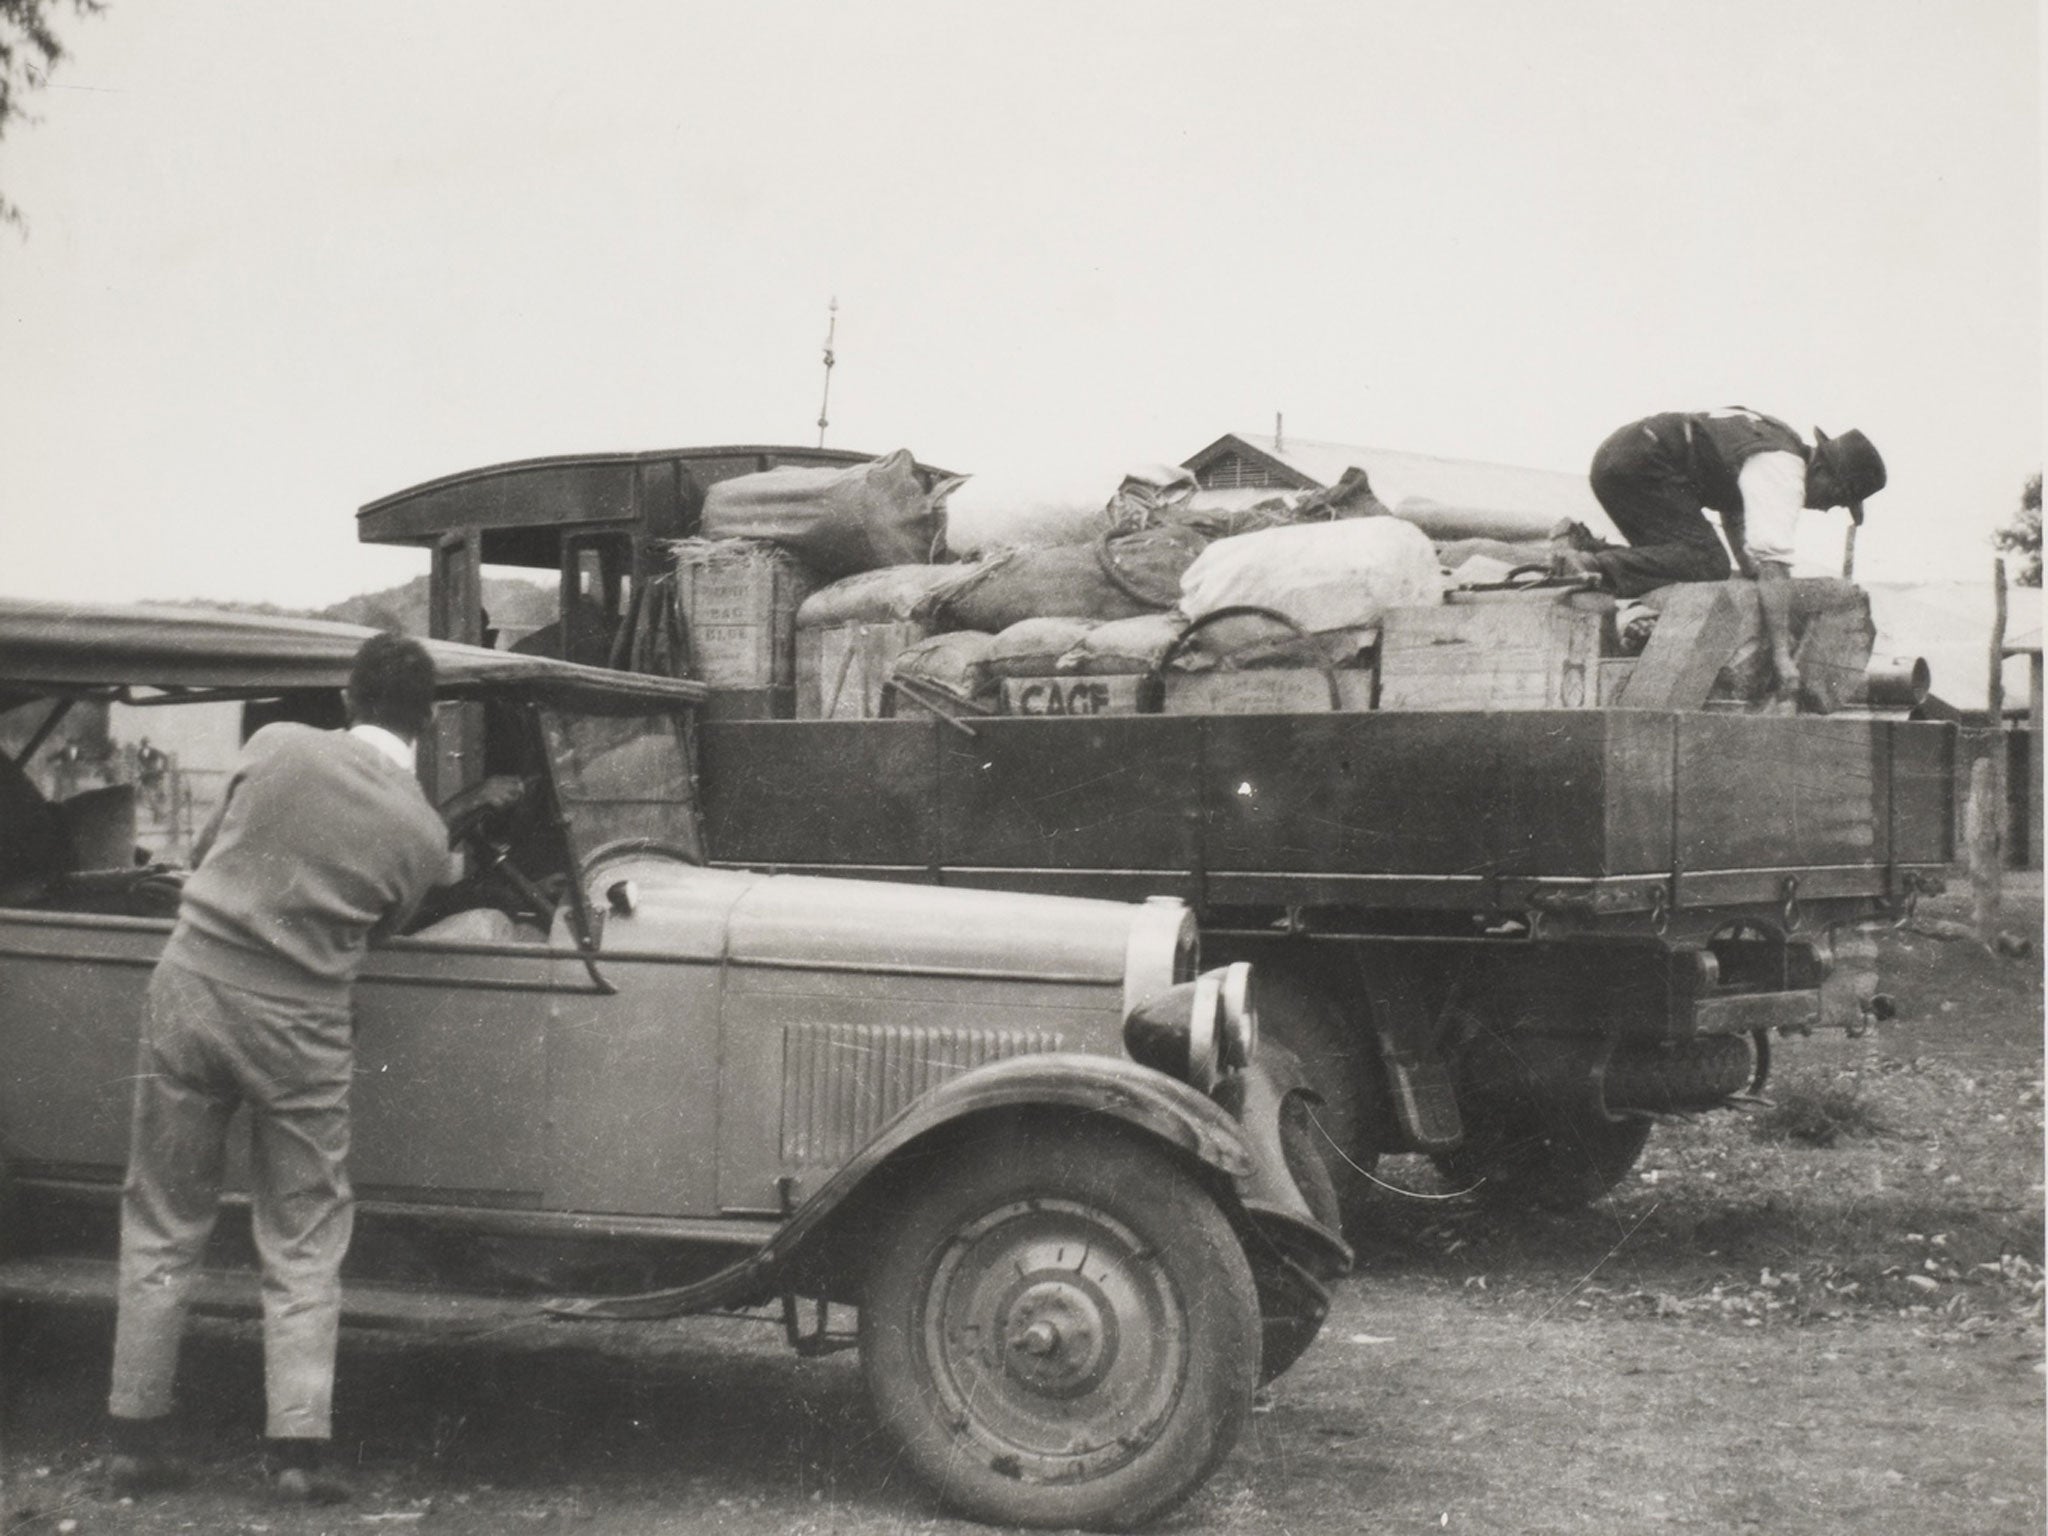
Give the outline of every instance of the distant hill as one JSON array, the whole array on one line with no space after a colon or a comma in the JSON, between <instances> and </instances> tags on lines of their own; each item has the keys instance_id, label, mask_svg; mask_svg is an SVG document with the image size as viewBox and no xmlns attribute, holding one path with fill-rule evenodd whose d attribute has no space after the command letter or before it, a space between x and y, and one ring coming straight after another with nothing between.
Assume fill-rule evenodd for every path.
<instances>
[{"instance_id":1,"label":"distant hill","mask_svg":"<svg viewBox=\"0 0 2048 1536\"><path fill-rule=\"evenodd\" d=\"M354 596L313 613L315 617L420 635L428 633L429 577L423 574L399 586L378 592ZM526 580L486 576L482 582L483 605L497 628L518 633L552 623L557 613L556 590Z\"/></svg>"},{"instance_id":2,"label":"distant hill","mask_svg":"<svg viewBox=\"0 0 2048 1536\"><path fill-rule=\"evenodd\" d=\"M322 619L424 636L429 628L429 577L423 574L403 584L377 592L356 595L320 609L289 608L267 603L183 600L171 606L205 606L241 612ZM486 577L482 581L483 601L495 627L515 634L550 624L556 616L557 600L555 589L518 578Z\"/></svg>"}]
</instances>

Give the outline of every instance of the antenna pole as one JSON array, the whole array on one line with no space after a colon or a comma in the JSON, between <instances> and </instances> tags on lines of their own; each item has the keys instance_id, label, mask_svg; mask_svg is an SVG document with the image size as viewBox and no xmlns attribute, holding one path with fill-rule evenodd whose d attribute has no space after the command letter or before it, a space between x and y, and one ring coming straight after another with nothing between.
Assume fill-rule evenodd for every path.
<instances>
[{"instance_id":1,"label":"antenna pole","mask_svg":"<svg viewBox=\"0 0 2048 1536\"><path fill-rule=\"evenodd\" d=\"M824 385L819 417L817 421L819 432L818 447L823 448L825 444L825 435L828 424L828 413L831 373L836 361L834 349L837 303L835 294L828 304L828 332L823 348Z\"/></svg>"}]
</instances>

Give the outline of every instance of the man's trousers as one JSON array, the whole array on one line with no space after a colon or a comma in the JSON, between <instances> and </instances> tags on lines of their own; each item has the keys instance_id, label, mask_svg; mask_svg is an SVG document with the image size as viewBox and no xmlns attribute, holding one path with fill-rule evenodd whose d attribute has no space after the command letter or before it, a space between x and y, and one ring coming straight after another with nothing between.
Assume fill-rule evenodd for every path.
<instances>
[{"instance_id":1,"label":"man's trousers","mask_svg":"<svg viewBox=\"0 0 2048 1536\"><path fill-rule=\"evenodd\" d=\"M168 1413L189 1294L215 1222L223 1178L229 1119L245 1103L250 1115L252 1232L261 1265L268 1436L279 1438L328 1438L340 1302L339 1270L351 1237L353 1208L345 1167L349 1143L348 1094L354 1054L349 1008L257 994L208 978L166 959L151 977L137 1062L128 1174L123 1193L117 1322L110 1411L120 1418L153 1418Z\"/></svg>"},{"instance_id":2,"label":"man's trousers","mask_svg":"<svg viewBox=\"0 0 2048 1536\"><path fill-rule=\"evenodd\" d=\"M1591 488L1630 547L1604 549L1591 556L1613 590L1622 597L1633 597L1674 582L1721 581L1731 576L1731 564L1725 544L1707 520L1691 463L1683 415L1667 414L1631 424L1610 435L1597 449L1590 471Z\"/></svg>"}]
</instances>

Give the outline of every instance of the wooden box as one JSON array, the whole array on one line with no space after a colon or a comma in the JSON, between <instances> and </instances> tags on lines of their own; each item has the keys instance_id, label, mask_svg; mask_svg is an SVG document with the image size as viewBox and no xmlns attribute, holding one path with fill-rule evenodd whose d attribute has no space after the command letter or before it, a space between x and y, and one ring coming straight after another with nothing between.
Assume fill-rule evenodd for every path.
<instances>
[{"instance_id":1,"label":"wooden box","mask_svg":"<svg viewBox=\"0 0 2048 1536\"><path fill-rule=\"evenodd\" d=\"M716 688L753 689L791 686L794 680L795 613L811 586L796 560L774 546L750 540L689 540L677 544L678 603L690 646L692 675Z\"/></svg>"},{"instance_id":2,"label":"wooden box","mask_svg":"<svg viewBox=\"0 0 2048 1536\"><path fill-rule=\"evenodd\" d=\"M884 692L899 652L932 633L927 625L910 621L859 622L797 630L795 642L796 718L808 720L880 718Z\"/></svg>"},{"instance_id":3,"label":"wooden box","mask_svg":"<svg viewBox=\"0 0 2048 1536\"><path fill-rule=\"evenodd\" d=\"M1605 658L1598 663L1598 684L1597 703L1603 707L1623 703L1626 687L1639 662L1637 657Z\"/></svg>"},{"instance_id":4,"label":"wooden box","mask_svg":"<svg viewBox=\"0 0 2048 1536\"><path fill-rule=\"evenodd\" d=\"M1319 668L1263 668L1238 671L1169 672L1165 679L1163 709L1166 714L1315 714L1332 712L1329 675ZM1374 675L1370 670L1337 669L1338 709L1345 712L1371 710L1374 706Z\"/></svg>"},{"instance_id":5,"label":"wooden box","mask_svg":"<svg viewBox=\"0 0 2048 1536\"><path fill-rule=\"evenodd\" d=\"M1442 606L1393 608L1383 621L1379 707L1383 710L1500 710L1595 707L1600 701L1601 634L1612 600L1537 594L1455 594Z\"/></svg>"},{"instance_id":6,"label":"wooden box","mask_svg":"<svg viewBox=\"0 0 2048 1536\"><path fill-rule=\"evenodd\" d=\"M1157 678L1144 674L1089 676L1070 674L1039 677L1005 678L1000 681L1003 713L1018 716L1125 715L1155 713L1159 711L1159 684Z\"/></svg>"}]
</instances>

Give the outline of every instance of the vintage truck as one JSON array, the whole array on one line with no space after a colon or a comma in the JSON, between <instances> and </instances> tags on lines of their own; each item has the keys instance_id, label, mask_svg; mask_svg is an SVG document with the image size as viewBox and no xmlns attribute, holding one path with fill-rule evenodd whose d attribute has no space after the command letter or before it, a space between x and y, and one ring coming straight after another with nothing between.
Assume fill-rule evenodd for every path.
<instances>
[{"instance_id":1,"label":"vintage truck","mask_svg":"<svg viewBox=\"0 0 2048 1536\"><path fill-rule=\"evenodd\" d=\"M520 804L464 830L468 873L422 913L423 928L373 949L358 987L352 1175L360 1202L345 1305L358 1320L449 1326L548 1309L561 1318L647 1318L778 1305L791 1344L812 1353L855 1342L880 1418L953 1507L996 1522L1119 1527L1145 1522L1196 1487L1232 1447L1260 1380L1280 1373L1313 1340L1348 1256L1318 1159L1303 1150L1305 1078L1283 1048L1260 1045L1249 966L1199 971L1193 916L1171 896L1136 903L756 874L704 865L686 723L701 685L434 642L442 715L475 710L483 765L524 783ZM22 766L67 709L110 699L155 710L239 706L248 725L284 718L331 725L362 628L192 609L97 608L0 600L0 708L36 717L21 751L0 757L0 1300L108 1300L128 1130L128 1090L144 988L175 915L180 871L135 863L133 786L118 785L50 803ZM246 1219L217 1233L200 1305L254 1308ZM246 1188L246 1136L231 1156L230 1188ZM859 1309L853 1336L831 1326L839 1305Z\"/></svg>"},{"instance_id":2,"label":"vintage truck","mask_svg":"<svg viewBox=\"0 0 2048 1536\"><path fill-rule=\"evenodd\" d=\"M1383 709L1320 713L803 721L706 718L699 733L707 850L714 865L1099 897L1179 896L1199 917L1205 954L1258 963L1266 1029L1306 1059L1322 1093L1317 1129L1350 1220L1370 1219L1373 1163L1382 1153L1428 1152L1457 1185L1506 1200L1569 1208L1610 1188L1639 1157L1655 1117L1735 1103L1765 1087L1774 1036L1861 1025L1890 1005L1875 989L1872 927L1939 883L1955 852L1953 728L1873 715L1770 717L1697 711L1587 707L1509 711ZM602 609L616 660L628 659L628 636L673 620L654 611L667 540L694 532L706 487L725 477L786 464L849 464L863 455L796 448L733 447L527 460L450 475L371 502L357 514L361 539L432 550L435 634L476 637L480 571L500 565L558 571L563 599Z\"/></svg>"}]
</instances>

